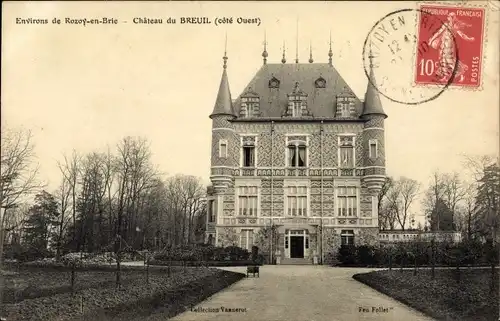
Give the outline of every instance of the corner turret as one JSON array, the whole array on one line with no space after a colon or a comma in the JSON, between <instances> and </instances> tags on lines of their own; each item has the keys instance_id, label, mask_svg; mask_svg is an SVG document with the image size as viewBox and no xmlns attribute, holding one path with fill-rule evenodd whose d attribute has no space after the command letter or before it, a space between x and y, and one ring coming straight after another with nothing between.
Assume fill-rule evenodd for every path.
<instances>
[{"instance_id":1,"label":"corner turret","mask_svg":"<svg viewBox=\"0 0 500 321\"><path fill-rule=\"evenodd\" d=\"M387 117L383 109L379 94L376 88L376 81L372 63L372 54L370 49L370 77L365 95L363 110L361 118L365 120L363 135L364 162L365 172L363 179L364 182L372 194L378 195L386 179L385 164L385 146L384 121Z\"/></svg>"},{"instance_id":2,"label":"corner turret","mask_svg":"<svg viewBox=\"0 0 500 321\"><path fill-rule=\"evenodd\" d=\"M237 139L234 131L234 127L231 121L236 117L233 106L227 73L227 62L228 58L225 50L223 61L224 59L223 70L220 85L213 111L210 117L212 120L212 139L211 162L211 174L210 178L212 182L215 193L223 193L232 182L232 169L238 167L236 154L237 152Z\"/></svg>"}]
</instances>

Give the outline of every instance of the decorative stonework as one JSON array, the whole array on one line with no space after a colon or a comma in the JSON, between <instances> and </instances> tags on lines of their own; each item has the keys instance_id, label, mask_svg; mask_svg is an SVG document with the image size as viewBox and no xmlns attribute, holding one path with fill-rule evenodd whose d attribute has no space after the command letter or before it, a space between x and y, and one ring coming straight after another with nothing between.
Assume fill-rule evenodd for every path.
<instances>
[{"instance_id":1,"label":"decorative stonework","mask_svg":"<svg viewBox=\"0 0 500 321\"><path fill-rule=\"evenodd\" d=\"M365 127L369 127L384 128L384 119L381 117L377 117L369 120L365 123Z\"/></svg>"},{"instance_id":2,"label":"decorative stonework","mask_svg":"<svg viewBox=\"0 0 500 321\"><path fill-rule=\"evenodd\" d=\"M243 135L241 139L242 139L242 145L245 146L255 146L256 140L255 141L255 136L247 136Z\"/></svg>"},{"instance_id":3,"label":"decorative stonework","mask_svg":"<svg viewBox=\"0 0 500 321\"><path fill-rule=\"evenodd\" d=\"M368 168L364 169L365 173L364 174L365 176L372 175L385 175L385 168L375 167L371 167L373 168Z\"/></svg>"},{"instance_id":4,"label":"decorative stonework","mask_svg":"<svg viewBox=\"0 0 500 321\"><path fill-rule=\"evenodd\" d=\"M384 131L380 129L372 129L364 131L363 136L363 144L362 148L364 152L363 154L364 162L364 166L385 166L385 150L384 135ZM370 157L369 146L369 140L377 140L377 148L378 152L377 158Z\"/></svg>"},{"instance_id":5,"label":"decorative stonework","mask_svg":"<svg viewBox=\"0 0 500 321\"><path fill-rule=\"evenodd\" d=\"M337 141L337 135L330 133L324 133L323 136L323 166L326 167L336 167L337 165L337 152L338 148Z\"/></svg>"},{"instance_id":6,"label":"decorative stonework","mask_svg":"<svg viewBox=\"0 0 500 321\"><path fill-rule=\"evenodd\" d=\"M212 132L212 149L211 166L230 166L234 167L238 166L240 153L239 152L240 143L234 132L225 130L220 130ZM222 140L226 140L228 144L227 149L227 157L219 157L219 142Z\"/></svg>"},{"instance_id":7,"label":"decorative stonework","mask_svg":"<svg viewBox=\"0 0 500 321\"><path fill-rule=\"evenodd\" d=\"M272 140L273 148L271 151L271 135L270 131L265 133L261 133L259 137L259 142L257 148L258 161L257 164L258 167L269 167L273 166L280 167L285 167L285 148L286 150L285 135L278 133L274 133ZM274 160L274 164L271 163L271 155Z\"/></svg>"},{"instance_id":8,"label":"decorative stonework","mask_svg":"<svg viewBox=\"0 0 500 321\"><path fill-rule=\"evenodd\" d=\"M363 167L364 163L364 155L363 145L364 147L363 133L359 133L356 137L355 146L356 155L356 159L355 161L356 167Z\"/></svg>"},{"instance_id":9,"label":"decorative stonework","mask_svg":"<svg viewBox=\"0 0 500 321\"><path fill-rule=\"evenodd\" d=\"M233 170L230 168L224 167L220 167L218 168L211 168L211 175L226 175L228 176L233 175Z\"/></svg>"},{"instance_id":10,"label":"decorative stonework","mask_svg":"<svg viewBox=\"0 0 500 321\"><path fill-rule=\"evenodd\" d=\"M299 141L305 143L306 143L307 139L307 136L289 136L285 137L287 138L287 143L289 143L293 141Z\"/></svg>"},{"instance_id":11,"label":"decorative stonework","mask_svg":"<svg viewBox=\"0 0 500 321\"><path fill-rule=\"evenodd\" d=\"M231 246L236 246L238 245L238 241L239 239L235 228L229 227L224 227L222 228L218 228L218 239L217 244L224 247Z\"/></svg>"},{"instance_id":12,"label":"decorative stonework","mask_svg":"<svg viewBox=\"0 0 500 321\"><path fill-rule=\"evenodd\" d=\"M221 129L225 128L230 129L234 129L234 127L232 123L229 120L233 118L234 117L223 115L225 116L214 116L212 119L212 128L215 129Z\"/></svg>"}]
</instances>

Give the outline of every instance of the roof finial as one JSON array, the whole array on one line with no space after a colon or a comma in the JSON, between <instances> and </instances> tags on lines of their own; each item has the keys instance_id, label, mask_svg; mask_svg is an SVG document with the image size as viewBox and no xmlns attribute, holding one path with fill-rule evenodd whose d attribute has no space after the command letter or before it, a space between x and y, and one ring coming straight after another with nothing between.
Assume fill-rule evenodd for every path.
<instances>
[{"instance_id":1,"label":"roof finial","mask_svg":"<svg viewBox=\"0 0 500 321\"><path fill-rule=\"evenodd\" d=\"M332 66L332 58L333 54L332 49L332 45L331 32L330 30L330 34L329 49L328 55L329 57L329 65Z\"/></svg>"},{"instance_id":2,"label":"roof finial","mask_svg":"<svg viewBox=\"0 0 500 321\"><path fill-rule=\"evenodd\" d=\"M224 63L223 64L223 68L226 69L227 67L227 59L228 61L227 52L227 31L225 37L224 55L223 59Z\"/></svg>"},{"instance_id":3,"label":"roof finial","mask_svg":"<svg viewBox=\"0 0 500 321\"><path fill-rule=\"evenodd\" d=\"M283 41L283 54L281 62L284 64L286 63L285 52L285 41Z\"/></svg>"},{"instance_id":4,"label":"roof finial","mask_svg":"<svg viewBox=\"0 0 500 321\"><path fill-rule=\"evenodd\" d=\"M309 63L313 63L312 48L312 44L310 41L310 54Z\"/></svg>"},{"instance_id":5,"label":"roof finial","mask_svg":"<svg viewBox=\"0 0 500 321\"><path fill-rule=\"evenodd\" d=\"M266 32L264 32L264 50L262 54L263 60L263 64L266 64L267 63L267 59L268 55L267 49Z\"/></svg>"},{"instance_id":6,"label":"roof finial","mask_svg":"<svg viewBox=\"0 0 500 321\"><path fill-rule=\"evenodd\" d=\"M298 44L299 40L298 31L299 18L297 16L296 32L296 56L295 63L299 63L298 52Z\"/></svg>"},{"instance_id":7,"label":"roof finial","mask_svg":"<svg viewBox=\"0 0 500 321\"><path fill-rule=\"evenodd\" d=\"M368 55L370 66L369 64L370 68L370 71L374 70L373 69L373 59L374 57L372 51L372 44L370 41L369 48L369 57Z\"/></svg>"}]
</instances>

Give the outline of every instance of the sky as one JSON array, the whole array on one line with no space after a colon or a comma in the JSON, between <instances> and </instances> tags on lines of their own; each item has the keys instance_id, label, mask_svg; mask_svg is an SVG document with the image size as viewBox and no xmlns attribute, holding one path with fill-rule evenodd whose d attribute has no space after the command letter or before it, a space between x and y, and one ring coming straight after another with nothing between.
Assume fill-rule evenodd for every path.
<instances>
[{"instance_id":1,"label":"sky","mask_svg":"<svg viewBox=\"0 0 500 321\"><path fill-rule=\"evenodd\" d=\"M162 171L170 175L179 173L198 176L208 183L210 168L211 112L214 105L222 71L222 59L227 34L228 76L233 99L237 97L261 66L264 34L267 40L268 63L280 63L284 42L288 63L293 61L297 50L300 62L307 62L311 45L315 62L328 62L329 37L331 32L334 65L359 98L363 97L368 82L363 67L363 45L371 28L383 17L396 10L416 7L413 2L274 2L268 3L236 2L2 2L2 58L1 118L2 126L28 128L33 131L41 178L53 189L61 182L56 162L74 149L82 153L105 149L107 145L114 146L124 136L144 136L150 141L154 161ZM498 13L487 7L487 27L484 32L483 59L483 84L480 90L450 88L434 100L418 105L406 105L381 98L385 111L389 116L385 123L387 173L395 177L406 176L426 185L434 169L449 172L462 170L463 154L473 155L498 154L499 89L498 64ZM51 24L52 18L88 19L103 17L119 20L118 24L99 25ZM188 25L180 23L180 17L197 17L206 16L213 21L217 18L233 18L233 24ZM133 24L133 18L176 18L177 24ZM49 24L16 24L16 18L49 19ZM256 18L261 24L237 24L237 17ZM401 73L412 72L412 61L408 60ZM396 78L397 69L390 74Z\"/></svg>"}]
</instances>

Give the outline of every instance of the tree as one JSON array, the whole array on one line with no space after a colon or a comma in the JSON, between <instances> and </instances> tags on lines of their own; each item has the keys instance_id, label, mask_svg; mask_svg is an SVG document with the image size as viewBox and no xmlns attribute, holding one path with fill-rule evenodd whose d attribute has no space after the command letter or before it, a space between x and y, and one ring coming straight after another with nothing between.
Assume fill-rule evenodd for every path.
<instances>
[{"instance_id":1,"label":"tree","mask_svg":"<svg viewBox=\"0 0 500 321\"><path fill-rule=\"evenodd\" d=\"M42 252L46 250L57 242L57 235L56 228L58 225L58 218L59 214L57 201L53 195L45 191L43 191L36 195L34 205L29 209L29 216L24 226L25 233L24 240L30 247L40 252Z\"/></svg>"},{"instance_id":2,"label":"tree","mask_svg":"<svg viewBox=\"0 0 500 321\"><path fill-rule=\"evenodd\" d=\"M410 210L411 206L415 200L418 195L420 185L417 181L407 178L403 177L393 183L393 187L388 191L387 196L387 201L388 205L387 210L390 216L394 217L397 222L399 223L400 227L404 230L409 222Z\"/></svg>"},{"instance_id":3,"label":"tree","mask_svg":"<svg viewBox=\"0 0 500 321\"><path fill-rule=\"evenodd\" d=\"M396 218L393 211L388 205L387 196L393 187L394 182L392 177L387 177L378 196L378 204L377 202L380 228L383 230L390 229L394 229L395 224L396 222Z\"/></svg>"},{"instance_id":4,"label":"tree","mask_svg":"<svg viewBox=\"0 0 500 321\"><path fill-rule=\"evenodd\" d=\"M500 210L499 205L500 201L499 160L497 156L484 155L482 156L466 156L464 158L464 163L466 167L470 172L474 180L473 184L475 188L473 216L473 229L474 234L483 239L493 239L494 242L498 242L499 232L499 215Z\"/></svg>"},{"instance_id":5,"label":"tree","mask_svg":"<svg viewBox=\"0 0 500 321\"><path fill-rule=\"evenodd\" d=\"M478 182L478 187L475 205L476 205L475 210L477 216L476 225L477 230L483 238L495 241L496 243L498 241L500 222L500 167L496 164L491 164L484 169L483 175Z\"/></svg>"},{"instance_id":6,"label":"tree","mask_svg":"<svg viewBox=\"0 0 500 321\"><path fill-rule=\"evenodd\" d=\"M471 241L474 235L475 205L476 192L476 188L474 184L468 184L468 186L464 187L464 196L462 202L458 204L455 217L457 218L456 223L457 228L462 232L465 237L467 241Z\"/></svg>"},{"instance_id":7,"label":"tree","mask_svg":"<svg viewBox=\"0 0 500 321\"><path fill-rule=\"evenodd\" d=\"M458 223L458 218L455 217L456 212L460 209L461 203L465 198L467 185L460 179L460 175L456 172L452 173L440 173L439 171L435 171L432 176L431 182L425 194L425 198L423 204L428 220L433 220L437 225L430 224L432 229L437 230L444 230L440 225L443 220L450 221L452 225L451 230L455 230ZM450 215L451 218L447 217L442 219L438 216L442 213L438 210L443 210L445 214ZM447 225L446 230L450 230L450 229Z\"/></svg>"},{"instance_id":8,"label":"tree","mask_svg":"<svg viewBox=\"0 0 500 321\"><path fill-rule=\"evenodd\" d=\"M430 231L454 231L453 216L453 212L448 206L444 200L438 199L435 207L432 211L430 215Z\"/></svg>"},{"instance_id":9,"label":"tree","mask_svg":"<svg viewBox=\"0 0 500 321\"><path fill-rule=\"evenodd\" d=\"M35 162L35 147L32 141L32 134L30 130L18 129L17 130L6 128L2 125L1 144L1 161L0 190L0 270L2 265L4 234L4 229L6 218L9 214L9 211L18 206L23 197L27 196L41 189L44 186L37 180L38 170L38 166Z\"/></svg>"},{"instance_id":10,"label":"tree","mask_svg":"<svg viewBox=\"0 0 500 321\"><path fill-rule=\"evenodd\" d=\"M56 259L59 260L62 248L64 233L66 229L69 222L67 215L69 205L70 205L71 188L69 182L63 177L61 184L55 194L55 198L57 201L59 207L58 210L59 214L58 226L57 230Z\"/></svg>"},{"instance_id":11,"label":"tree","mask_svg":"<svg viewBox=\"0 0 500 321\"><path fill-rule=\"evenodd\" d=\"M137 213L140 212L142 203L140 202L141 194L151 187L157 174L150 163L151 154L147 140L140 138L126 137L117 145L118 153L115 165L115 172L118 183L116 217L115 229L116 235L114 250L116 254L117 264L116 284L120 287L120 266L122 250L122 243L128 236L133 235L138 232L137 225Z\"/></svg>"},{"instance_id":12,"label":"tree","mask_svg":"<svg viewBox=\"0 0 500 321\"><path fill-rule=\"evenodd\" d=\"M58 166L65 182L69 185L68 187L70 191L71 198L72 224L72 229L71 242L75 250L77 245L76 238L76 225L77 213L76 208L77 204L78 182L80 171L81 157L74 149L71 156L72 157L64 156L64 163L58 162Z\"/></svg>"}]
</instances>

